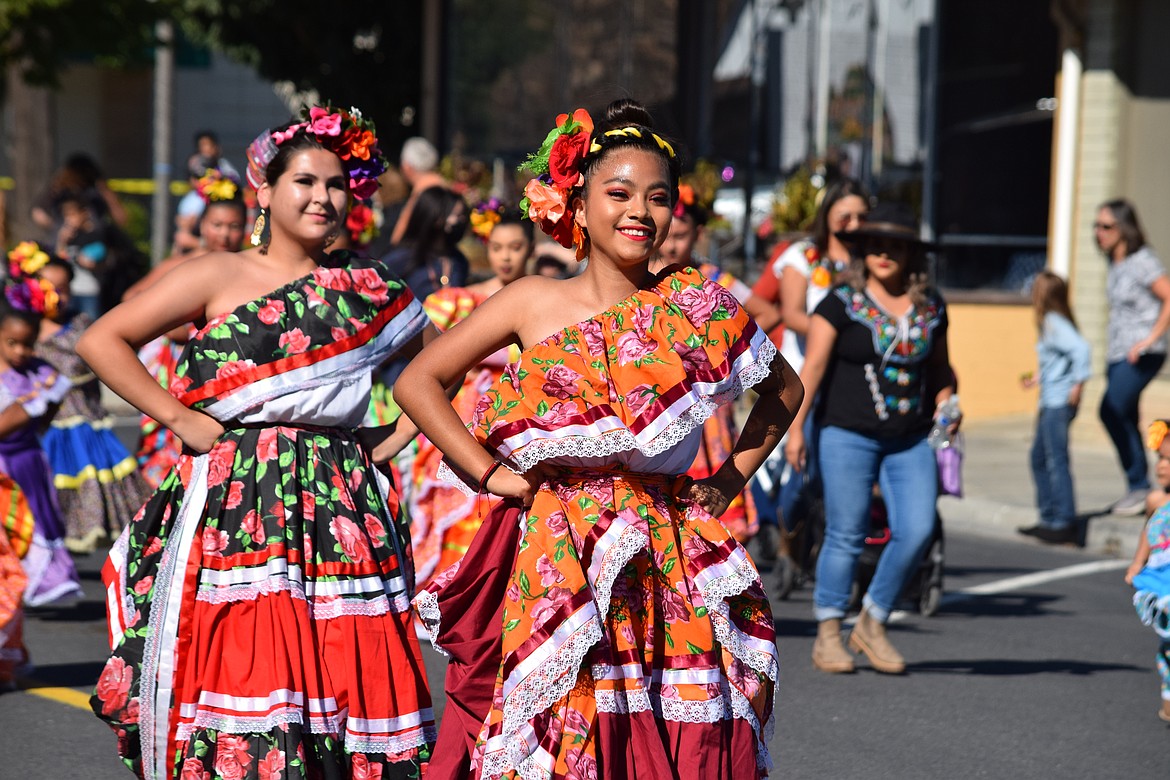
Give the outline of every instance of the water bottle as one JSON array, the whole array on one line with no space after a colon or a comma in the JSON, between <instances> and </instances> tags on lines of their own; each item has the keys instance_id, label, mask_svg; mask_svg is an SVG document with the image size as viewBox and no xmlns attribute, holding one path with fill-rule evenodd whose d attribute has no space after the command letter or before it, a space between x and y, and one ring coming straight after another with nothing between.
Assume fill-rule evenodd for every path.
<instances>
[{"instance_id":1,"label":"water bottle","mask_svg":"<svg viewBox=\"0 0 1170 780\"><path fill-rule=\"evenodd\" d=\"M958 395L952 395L941 404L937 409L933 426L928 436L928 442L931 447L936 450L950 447L952 443L948 429L961 415Z\"/></svg>"}]
</instances>

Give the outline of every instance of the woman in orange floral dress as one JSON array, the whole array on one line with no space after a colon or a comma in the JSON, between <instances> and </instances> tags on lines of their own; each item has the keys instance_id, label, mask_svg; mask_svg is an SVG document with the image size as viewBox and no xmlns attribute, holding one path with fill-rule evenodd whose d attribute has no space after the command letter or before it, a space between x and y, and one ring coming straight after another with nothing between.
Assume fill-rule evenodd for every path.
<instances>
[{"instance_id":1,"label":"woman in orange floral dress","mask_svg":"<svg viewBox=\"0 0 1170 780\"><path fill-rule=\"evenodd\" d=\"M443 455L425 436L418 436L418 452L412 463L409 497L410 532L418 587L425 587L434 575L461 559L467 550L487 511L486 496L470 496L437 475ZM493 275L490 279L465 287L442 288L426 298L423 306L432 323L443 333L464 319L489 297L525 275L534 247L533 225L514 210L502 210L496 201L474 210L471 216L472 230L486 241L488 259ZM461 420L469 422L483 394L500 377L514 350L505 348L488 356L465 376L460 390L452 402Z\"/></svg>"},{"instance_id":2,"label":"woman in orange floral dress","mask_svg":"<svg viewBox=\"0 0 1170 780\"><path fill-rule=\"evenodd\" d=\"M482 626L495 643L461 642L451 665L461 689L487 684L482 713L467 708L462 722L481 716L473 746L444 722L429 776L542 778L644 777L713 778L766 775L778 665L770 606L749 556L717 519L786 429L803 395L798 379L731 294L693 269L675 266L653 275L647 265L666 237L679 181L673 146L654 132L647 111L631 100L611 104L597 128L583 109L562 117L527 166L537 174L520 206L547 232L590 258L584 273L566 281L533 276L510 285L419 354L397 384L403 408L470 484L516 508L487 520L462 565L446 571L414 601L439 647L454 651L447 637L469 636L462 626ZM694 460L703 423L715 409L752 385L760 394L733 453L709 479L694 482L683 474ZM450 405L443 403L443 386L488 354L515 342L523 351L479 402L469 433ZM484 563L507 568L494 606L482 597ZM471 589L479 610L444 610L459 589ZM477 548L494 546L496 559L476 560ZM449 766L447 756L462 756L462 766ZM466 670L488 669L486 680Z\"/></svg>"}]
</instances>

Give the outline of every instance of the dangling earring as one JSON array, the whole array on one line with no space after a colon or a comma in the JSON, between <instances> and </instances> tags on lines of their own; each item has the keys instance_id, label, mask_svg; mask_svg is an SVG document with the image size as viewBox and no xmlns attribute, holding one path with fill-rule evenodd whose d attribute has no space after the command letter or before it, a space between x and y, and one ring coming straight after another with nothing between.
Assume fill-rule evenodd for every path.
<instances>
[{"instance_id":1,"label":"dangling earring","mask_svg":"<svg viewBox=\"0 0 1170 780\"><path fill-rule=\"evenodd\" d=\"M255 221L253 230L250 239L251 246L260 246L262 242L262 237L266 221L265 215L262 209Z\"/></svg>"}]
</instances>

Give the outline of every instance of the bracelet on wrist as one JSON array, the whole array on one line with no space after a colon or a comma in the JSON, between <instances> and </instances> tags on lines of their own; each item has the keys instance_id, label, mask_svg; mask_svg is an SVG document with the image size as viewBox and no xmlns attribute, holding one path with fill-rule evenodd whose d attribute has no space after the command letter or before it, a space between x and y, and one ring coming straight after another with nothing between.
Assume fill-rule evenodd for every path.
<instances>
[{"instance_id":1,"label":"bracelet on wrist","mask_svg":"<svg viewBox=\"0 0 1170 780\"><path fill-rule=\"evenodd\" d=\"M493 462L485 471L479 482L478 486L477 493L482 493L486 492L486 486L491 477L503 464L501 460L493 460Z\"/></svg>"}]
</instances>

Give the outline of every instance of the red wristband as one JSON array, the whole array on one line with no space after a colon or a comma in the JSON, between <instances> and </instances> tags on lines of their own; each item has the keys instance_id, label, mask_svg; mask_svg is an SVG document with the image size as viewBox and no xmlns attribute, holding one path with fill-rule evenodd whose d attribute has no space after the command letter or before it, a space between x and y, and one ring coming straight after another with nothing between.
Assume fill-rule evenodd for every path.
<instances>
[{"instance_id":1,"label":"red wristband","mask_svg":"<svg viewBox=\"0 0 1170 780\"><path fill-rule=\"evenodd\" d=\"M477 493L482 493L486 492L486 486L490 478L499 467L503 465L501 461L497 460L493 460L493 462L484 473L479 482L478 486Z\"/></svg>"}]
</instances>

